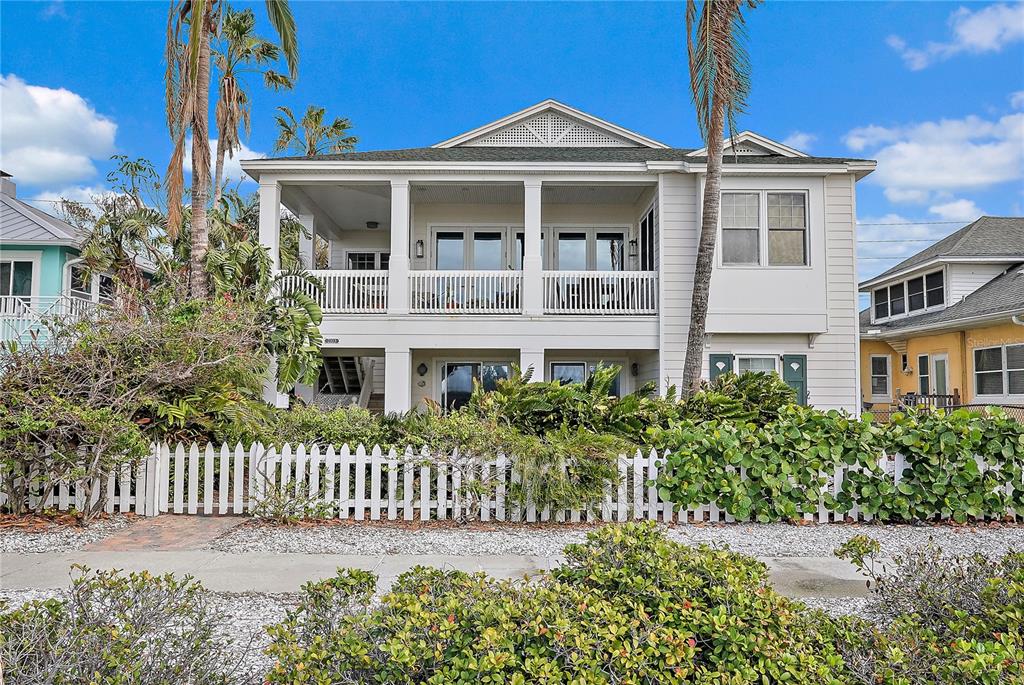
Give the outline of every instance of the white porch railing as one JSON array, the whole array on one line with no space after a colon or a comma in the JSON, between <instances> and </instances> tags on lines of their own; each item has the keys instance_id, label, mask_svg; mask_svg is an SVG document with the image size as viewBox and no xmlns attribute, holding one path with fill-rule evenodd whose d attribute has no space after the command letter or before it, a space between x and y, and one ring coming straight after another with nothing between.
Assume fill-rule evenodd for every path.
<instances>
[{"instance_id":1,"label":"white porch railing","mask_svg":"<svg viewBox=\"0 0 1024 685\"><path fill-rule=\"evenodd\" d=\"M286 276L282 288L299 287L316 299L324 313L386 313L388 304L388 270L317 270L308 272L323 283L323 291L318 293L303 281Z\"/></svg>"},{"instance_id":2,"label":"white porch railing","mask_svg":"<svg viewBox=\"0 0 1024 685\"><path fill-rule=\"evenodd\" d=\"M521 312L521 298L522 272L510 270L500 271L461 271L420 270L410 272L410 311L417 313L501 314Z\"/></svg>"},{"instance_id":3,"label":"white porch railing","mask_svg":"<svg viewBox=\"0 0 1024 685\"><path fill-rule=\"evenodd\" d=\"M73 321L88 315L95 311L97 304L92 301L64 295L58 296L0 296L0 341L22 340L34 331L41 331L44 320L64 319Z\"/></svg>"},{"instance_id":4,"label":"white porch railing","mask_svg":"<svg viewBox=\"0 0 1024 685\"><path fill-rule=\"evenodd\" d=\"M657 272L641 271L545 271L543 275L544 313L557 314L645 315L657 313L658 287Z\"/></svg>"}]
</instances>

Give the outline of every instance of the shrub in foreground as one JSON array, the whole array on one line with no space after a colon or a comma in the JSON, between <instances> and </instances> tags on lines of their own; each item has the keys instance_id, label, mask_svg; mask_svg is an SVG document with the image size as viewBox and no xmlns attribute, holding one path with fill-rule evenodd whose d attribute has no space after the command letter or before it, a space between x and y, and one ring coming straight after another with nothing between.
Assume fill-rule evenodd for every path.
<instances>
[{"instance_id":1,"label":"shrub in foreground","mask_svg":"<svg viewBox=\"0 0 1024 685\"><path fill-rule=\"evenodd\" d=\"M208 609L201 586L187 577L181 581L170 575L155 577L147 572L124 574L114 571L98 571L90 575L84 568L82 576L74 580L68 599L37 601L0 613L0 662L6 682L57 685L76 685L82 683L161 685L188 683L213 685L256 681L253 676L240 671L238 653L231 651L229 642L214 635L219 617Z\"/></svg>"},{"instance_id":2,"label":"shrub in foreground","mask_svg":"<svg viewBox=\"0 0 1024 685\"><path fill-rule=\"evenodd\" d=\"M567 562L550 574L527 581L497 581L480 574L418 568L403 575L377 605L368 603L375 578L363 572L343 571L335 578L305 585L303 600L284 622L270 629L273 642L268 651L278 662L266 679L272 683L580 683L708 683L739 682L839 683L840 659L806 627L798 606L768 588L766 568L757 561L727 551L687 547L668 541L652 523L605 527L589 535L586 544L567 547Z\"/></svg>"},{"instance_id":3,"label":"shrub in foreground","mask_svg":"<svg viewBox=\"0 0 1024 685\"><path fill-rule=\"evenodd\" d=\"M992 685L1024 682L1024 554L1011 553L1000 559L988 559L979 555L947 556L933 545L896 556L890 568L878 561L879 543L865 536L857 536L837 550L837 555L854 561L868 577L873 590L867 607L871 621L857 618L828 619L822 615L823 637L834 642L844 660L847 682L866 685Z\"/></svg>"}]
</instances>

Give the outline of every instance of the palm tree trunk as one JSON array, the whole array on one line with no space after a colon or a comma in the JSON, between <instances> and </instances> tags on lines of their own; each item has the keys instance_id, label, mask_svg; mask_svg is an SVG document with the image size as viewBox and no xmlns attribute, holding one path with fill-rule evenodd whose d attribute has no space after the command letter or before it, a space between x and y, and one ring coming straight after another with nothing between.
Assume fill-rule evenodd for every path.
<instances>
[{"instance_id":1,"label":"palm tree trunk","mask_svg":"<svg viewBox=\"0 0 1024 685\"><path fill-rule=\"evenodd\" d=\"M706 323L710 286L719 218L721 181L723 153L724 108L721 97L714 97L707 138L707 156L705 182L702 205L702 221L694 275L687 346L683 372L681 395L685 397L697 390L700 384L706 333Z\"/></svg>"},{"instance_id":2,"label":"palm tree trunk","mask_svg":"<svg viewBox=\"0 0 1024 685\"><path fill-rule=\"evenodd\" d=\"M222 142L223 136L223 132L219 132L216 148L216 158L214 183L213 187L214 195L211 205L215 210L218 206L222 193L223 169L224 167L225 151Z\"/></svg>"},{"instance_id":3,"label":"palm tree trunk","mask_svg":"<svg viewBox=\"0 0 1024 685\"><path fill-rule=\"evenodd\" d=\"M209 128L210 46L209 15L203 18L202 40L199 49L196 82L195 110L192 125L192 201L190 277L190 293L196 299L207 299L209 292L205 261L209 246L207 211L210 175Z\"/></svg>"}]
</instances>

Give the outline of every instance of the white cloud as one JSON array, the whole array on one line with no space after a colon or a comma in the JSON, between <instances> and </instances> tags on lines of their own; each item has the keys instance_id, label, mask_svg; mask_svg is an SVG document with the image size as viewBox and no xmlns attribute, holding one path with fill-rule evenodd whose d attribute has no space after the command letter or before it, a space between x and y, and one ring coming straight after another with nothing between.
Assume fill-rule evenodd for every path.
<instances>
[{"instance_id":1,"label":"white cloud","mask_svg":"<svg viewBox=\"0 0 1024 685\"><path fill-rule=\"evenodd\" d=\"M929 212L938 216L943 220L952 221L962 221L966 224L985 214L984 210L980 209L973 200L965 199L959 199L933 205L929 207Z\"/></svg>"},{"instance_id":2,"label":"white cloud","mask_svg":"<svg viewBox=\"0 0 1024 685\"><path fill-rule=\"evenodd\" d=\"M846 144L853 151L867 154L878 161L878 168L869 178L871 182L882 185L889 201L922 203L935 199L935 194L985 188L1002 183L1020 180L1024 175L1024 113L1014 113L992 121L972 115L961 119L946 119L933 122L929 121L894 127L868 126L851 130L845 137Z\"/></svg>"},{"instance_id":3,"label":"white cloud","mask_svg":"<svg viewBox=\"0 0 1024 685\"><path fill-rule=\"evenodd\" d=\"M1013 92L1009 97L1010 105L1015 109L1024 109L1024 90Z\"/></svg>"},{"instance_id":4,"label":"white cloud","mask_svg":"<svg viewBox=\"0 0 1024 685\"><path fill-rule=\"evenodd\" d=\"M929 210L940 216L936 219L918 216L911 217L897 213L889 213L879 216L867 216L858 218L857 236L858 280L866 280L888 269L965 225L969 220L945 218L937 211L938 205ZM946 223L954 220L958 223Z\"/></svg>"},{"instance_id":5,"label":"white cloud","mask_svg":"<svg viewBox=\"0 0 1024 685\"><path fill-rule=\"evenodd\" d=\"M41 13L42 18L46 19L57 18L67 18L66 9L63 0L53 0L45 6Z\"/></svg>"},{"instance_id":6,"label":"white cloud","mask_svg":"<svg viewBox=\"0 0 1024 685\"><path fill-rule=\"evenodd\" d=\"M815 134L799 131L794 131L781 142L785 145L804 152L808 151L817 138Z\"/></svg>"},{"instance_id":7,"label":"white cloud","mask_svg":"<svg viewBox=\"0 0 1024 685\"><path fill-rule=\"evenodd\" d=\"M1015 2L1011 4L996 4L985 7L974 12L962 6L949 16L948 21L952 35L947 42L927 42L922 48L911 48L902 37L894 35L888 37L887 44L901 56L907 67L913 70L919 70L962 53L975 54L1000 51L1009 44L1024 39L1024 3Z\"/></svg>"},{"instance_id":8,"label":"white cloud","mask_svg":"<svg viewBox=\"0 0 1024 685\"><path fill-rule=\"evenodd\" d=\"M230 185L239 182L252 182L251 178L241 169L240 161L244 159L261 159L266 157L265 153L253 151L243 143L240 149L234 151L234 157L225 156L224 165L224 179ZM186 151L184 162L184 170L190 174L192 170L191 150L192 146L191 138L185 141ZM211 180L215 172L217 139L211 139L210 143L211 169Z\"/></svg>"},{"instance_id":9,"label":"white cloud","mask_svg":"<svg viewBox=\"0 0 1024 685\"><path fill-rule=\"evenodd\" d=\"M78 185L65 187L58 189L41 191L28 200L28 202L49 213L53 213L58 203L54 201L64 199L87 203L92 202L95 197L111 195L112 191L106 187L97 185L93 186Z\"/></svg>"},{"instance_id":10,"label":"white cloud","mask_svg":"<svg viewBox=\"0 0 1024 685\"><path fill-rule=\"evenodd\" d=\"M0 113L0 168L14 175L16 181L42 186L71 183L92 177L97 172L92 160L108 158L113 152L117 126L111 119L100 114L82 97L68 90L29 85L15 75L0 76L0 99L3 103Z\"/></svg>"}]
</instances>

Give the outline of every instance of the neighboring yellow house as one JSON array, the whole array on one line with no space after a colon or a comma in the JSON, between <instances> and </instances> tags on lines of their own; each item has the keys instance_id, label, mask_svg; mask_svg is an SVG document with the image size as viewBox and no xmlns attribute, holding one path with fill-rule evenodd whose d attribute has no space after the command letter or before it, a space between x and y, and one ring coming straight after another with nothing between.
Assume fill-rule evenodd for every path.
<instances>
[{"instance_id":1,"label":"neighboring yellow house","mask_svg":"<svg viewBox=\"0 0 1024 685\"><path fill-rule=\"evenodd\" d=\"M887 410L900 401L940 405L963 404L1024 405L1024 217L983 217L878 276L860 284L860 290L871 294L871 305L860 313L860 368L862 400L866 409Z\"/></svg>"}]
</instances>

